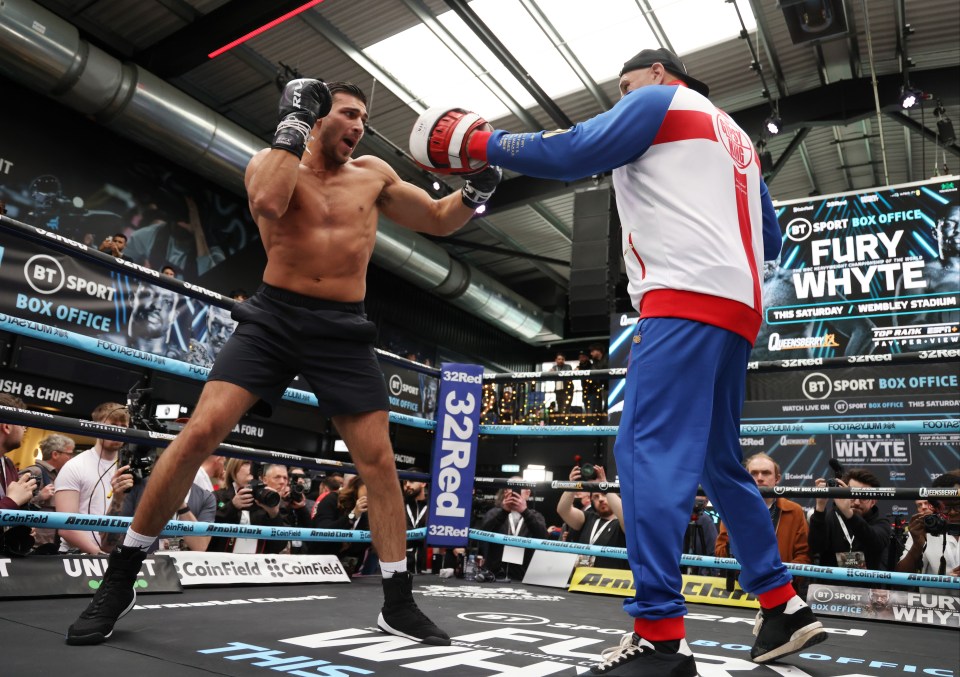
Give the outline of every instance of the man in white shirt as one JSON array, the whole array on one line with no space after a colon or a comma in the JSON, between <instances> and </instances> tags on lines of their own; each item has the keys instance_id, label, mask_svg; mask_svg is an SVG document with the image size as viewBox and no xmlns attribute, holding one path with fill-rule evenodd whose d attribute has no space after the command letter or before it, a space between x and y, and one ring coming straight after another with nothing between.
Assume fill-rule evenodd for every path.
<instances>
[{"instance_id":1,"label":"man in white shirt","mask_svg":"<svg viewBox=\"0 0 960 677\"><path fill-rule=\"evenodd\" d=\"M934 515L925 515L921 511L912 516L908 526L909 532L901 558L895 570L903 572L941 575L960 576L960 499L930 500L938 509L934 512L945 518L946 524L930 533ZM933 488L960 488L960 468L938 477L932 483ZM935 589L930 589L936 595L939 591Z\"/></svg>"},{"instance_id":2,"label":"man in white shirt","mask_svg":"<svg viewBox=\"0 0 960 677\"><path fill-rule=\"evenodd\" d=\"M211 493L215 491L214 486L214 480L219 484L224 472L226 457L214 454L208 457L201 465L193 482Z\"/></svg>"},{"instance_id":3,"label":"man in white shirt","mask_svg":"<svg viewBox=\"0 0 960 677\"><path fill-rule=\"evenodd\" d=\"M64 465L57 477L54 500L57 512L99 515L121 515L124 496L132 488L134 480L132 474L127 473L128 466L118 467L118 454L124 442L103 439L97 439L93 447L75 456ZM91 531L59 530L61 541L60 550L61 554L75 549L82 553L95 555L105 553L101 535ZM91 415L92 421L127 428L131 419L126 406L113 402L106 402L99 405Z\"/></svg>"}]
</instances>

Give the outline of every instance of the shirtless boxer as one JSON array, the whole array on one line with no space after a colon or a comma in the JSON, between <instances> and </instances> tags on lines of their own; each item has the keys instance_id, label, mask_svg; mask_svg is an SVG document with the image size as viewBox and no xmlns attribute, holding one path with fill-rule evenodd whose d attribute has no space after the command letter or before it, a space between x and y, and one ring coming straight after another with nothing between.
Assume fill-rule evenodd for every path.
<instances>
[{"instance_id":1,"label":"shirtless boxer","mask_svg":"<svg viewBox=\"0 0 960 677\"><path fill-rule=\"evenodd\" d=\"M280 100L279 122L272 146L254 155L244 175L249 205L268 256L262 285L255 295L232 310L239 326L218 355L191 419L161 457L122 546L111 553L109 567L93 600L67 632L68 644L98 644L109 637L117 620L135 604L133 585L148 547L180 505L202 461L219 445L243 415L259 399L273 406L295 375L302 374L318 397L321 414L332 418L370 492L369 514L373 541L381 560L385 601L377 624L383 631L428 644L450 645L449 636L419 611L412 597L412 578L406 567L403 503L388 435L387 394L373 346L377 328L364 315L365 276L375 243L379 213L405 227L435 235L448 235L463 226L492 194L500 178L500 170L489 166L469 178L463 189L438 200L405 181L383 160L369 156L352 158L368 120L364 93L352 84L300 79L287 83Z\"/></svg>"}]
</instances>

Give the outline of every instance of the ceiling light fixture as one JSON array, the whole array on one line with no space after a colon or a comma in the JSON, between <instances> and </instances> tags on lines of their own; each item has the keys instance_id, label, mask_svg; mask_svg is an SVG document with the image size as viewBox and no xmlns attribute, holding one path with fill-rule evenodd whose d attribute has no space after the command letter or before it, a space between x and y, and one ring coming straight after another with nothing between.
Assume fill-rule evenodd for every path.
<instances>
[{"instance_id":1,"label":"ceiling light fixture","mask_svg":"<svg viewBox=\"0 0 960 677\"><path fill-rule=\"evenodd\" d=\"M783 123L776 111L772 111L770 116L764 121L764 127L767 133L773 136L780 134L783 128Z\"/></svg>"},{"instance_id":2,"label":"ceiling light fixture","mask_svg":"<svg viewBox=\"0 0 960 677\"><path fill-rule=\"evenodd\" d=\"M904 85L901 89L900 98L900 104L903 109L910 109L917 105L922 96L922 92L913 88L908 85Z\"/></svg>"},{"instance_id":3,"label":"ceiling light fixture","mask_svg":"<svg viewBox=\"0 0 960 677\"><path fill-rule=\"evenodd\" d=\"M208 58L212 59L249 40L269 30L295 16L323 2L323 0L309 0L309 1L285 14L257 28L243 36L219 48L208 54Z\"/></svg>"}]
</instances>

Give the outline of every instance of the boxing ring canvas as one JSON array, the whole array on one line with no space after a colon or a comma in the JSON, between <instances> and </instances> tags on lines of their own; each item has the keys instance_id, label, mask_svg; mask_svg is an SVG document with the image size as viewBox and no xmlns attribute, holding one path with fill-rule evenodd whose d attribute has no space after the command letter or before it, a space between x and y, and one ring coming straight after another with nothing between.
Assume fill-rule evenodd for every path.
<instances>
[{"instance_id":1,"label":"boxing ring canvas","mask_svg":"<svg viewBox=\"0 0 960 677\"><path fill-rule=\"evenodd\" d=\"M449 632L454 641L450 647L422 645L378 632L375 621L382 599L379 577L354 578L350 585L294 585L193 589L181 594L158 594L139 597L137 606L119 623L108 644L71 648L61 641L67 625L84 603L79 599L6 601L0 605L0 635L6 648L3 675L33 677L67 667L73 677L101 677L107 671L118 670L141 677L220 675L266 677L270 675L327 676L377 675L399 677L427 674L464 677L501 676L518 677L586 675L602 649L615 644L628 624L617 597L601 597L515 583L478 584L426 575L415 578L414 593L419 605ZM749 662L754 612L748 609L693 604L687 619L688 640L696 656L701 677L891 677L895 675L927 675L957 677L960 636L956 630L841 618L822 618L829 636L826 642L777 663L762 666Z\"/></svg>"}]
</instances>

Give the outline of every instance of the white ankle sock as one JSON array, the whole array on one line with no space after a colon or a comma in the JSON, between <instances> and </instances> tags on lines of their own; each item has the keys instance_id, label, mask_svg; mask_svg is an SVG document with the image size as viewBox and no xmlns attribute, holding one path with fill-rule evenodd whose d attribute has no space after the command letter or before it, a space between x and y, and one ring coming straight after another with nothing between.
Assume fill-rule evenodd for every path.
<instances>
[{"instance_id":1,"label":"white ankle sock","mask_svg":"<svg viewBox=\"0 0 960 677\"><path fill-rule=\"evenodd\" d=\"M407 560L404 559L397 562L387 562L381 561L380 565L383 578L390 578L395 574L407 572Z\"/></svg>"},{"instance_id":2,"label":"white ankle sock","mask_svg":"<svg viewBox=\"0 0 960 677\"><path fill-rule=\"evenodd\" d=\"M786 606L784 612L786 614L790 614L794 613L800 609L808 606L799 596L795 596L786 602Z\"/></svg>"},{"instance_id":3,"label":"white ankle sock","mask_svg":"<svg viewBox=\"0 0 960 677\"><path fill-rule=\"evenodd\" d=\"M145 552L153 543L157 538L154 536L144 536L128 528L123 543L123 547L136 547Z\"/></svg>"}]
</instances>

